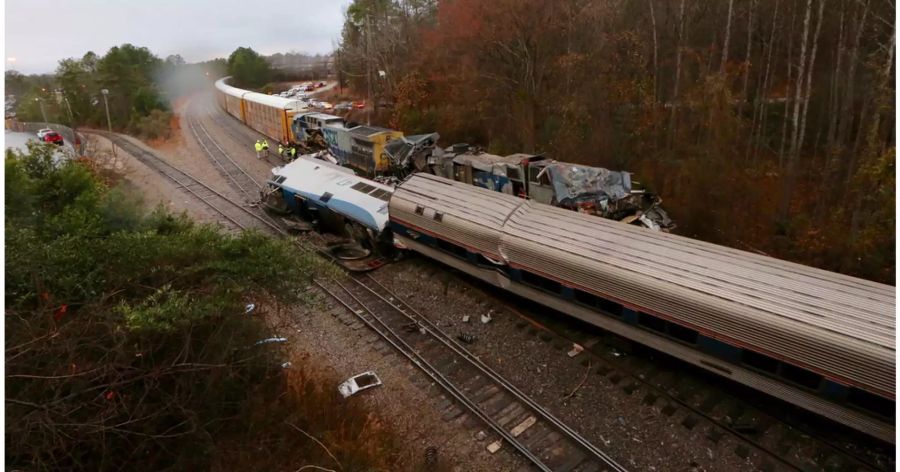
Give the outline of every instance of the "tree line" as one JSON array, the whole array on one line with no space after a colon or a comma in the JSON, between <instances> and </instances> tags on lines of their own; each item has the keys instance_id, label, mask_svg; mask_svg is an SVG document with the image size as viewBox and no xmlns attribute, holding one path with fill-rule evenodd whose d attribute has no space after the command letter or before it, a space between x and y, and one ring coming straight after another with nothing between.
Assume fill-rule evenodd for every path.
<instances>
[{"instance_id":1,"label":"tree line","mask_svg":"<svg viewBox=\"0 0 900 472\"><path fill-rule=\"evenodd\" d=\"M362 94L370 89L377 103L391 106L378 111L379 122L412 133L439 130L445 142L476 142L497 153L542 152L560 160L630 170L666 199L665 206L679 223L681 234L889 283L894 280L894 5L866 0L728 0L714 3L694 0L355 0L348 9L337 59L340 78Z\"/></svg>"}]
</instances>

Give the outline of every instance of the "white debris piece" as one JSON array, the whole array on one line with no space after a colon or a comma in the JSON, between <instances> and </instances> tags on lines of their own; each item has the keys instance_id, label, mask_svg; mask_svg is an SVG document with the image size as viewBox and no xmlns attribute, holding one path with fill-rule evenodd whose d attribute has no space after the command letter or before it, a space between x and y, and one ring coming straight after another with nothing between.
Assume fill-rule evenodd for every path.
<instances>
[{"instance_id":1,"label":"white debris piece","mask_svg":"<svg viewBox=\"0 0 900 472\"><path fill-rule=\"evenodd\" d=\"M256 306L254 303L250 303L246 305L245 310L245 314L249 314L253 312L255 310Z\"/></svg>"},{"instance_id":2,"label":"white debris piece","mask_svg":"<svg viewBox=\"0 0 900 472\"><path fill-rule=\"evenodd\" d=\"M338 390L345 399L363 390L382 385L382 381L372 370L356 375L346 380L338 386Z\"/></svg>"},{"instance_id":3,"label":"white debris piece","mask_svg":"<svg viewBox=\"0 0 900 472\"><path fill-rule=\"evenodd\" d=\"M481 321L484 325L492 321L492 311L489 311L487 314L481 315Z\"/></svg>"},{"instance_id":4,"label":"white debris piece","mask_svg":"<svg viewBox=\"0 0 900 472\"><path fill-rule=\"evenodd\" d=\"M571 358L576 356L579 354L584 351L584 347L577 343L573 343L573 348L566 354Z\"/></svg>"},{"instance_id":5,"label":"white debris piece","mask_svg":"<svg viewBox=\"0 0 900 472\"><path fill-rule=\"evenodd\" d=\"M271 337L273 338L269 338L261 340L255 343L255 345L265 344L272 343L277 343L286 342L288 338L280 337Z\"/></svg>"},{"instance_id":6,"label":"white debris piece","mask_svg":"<svg viewBox=\"0 0 900 472\"><path fill-rule=\"evenodd\" d=\"M467 323L468 323L470 319L470 315L467 314L462 317L462 322Z\"/></svg>"}]
</instances>

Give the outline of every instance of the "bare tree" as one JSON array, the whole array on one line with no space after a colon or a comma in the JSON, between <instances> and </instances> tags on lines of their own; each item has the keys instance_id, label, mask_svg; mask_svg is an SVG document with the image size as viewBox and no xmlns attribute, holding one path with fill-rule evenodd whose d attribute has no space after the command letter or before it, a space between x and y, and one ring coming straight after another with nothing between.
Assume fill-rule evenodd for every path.
<instances>
[{"instance_id":1,"label":"bare tree","mask_svg":"<svg viewBox=\"0 0 900 472\"><path fill-rule=\"evenodd\" d=\"M728 53L730 38L731 28L731 24L733 8L733 0L728 0L728 11L727 16L725 33L723 41L722 52L720 66L720 73L725 73L725 67L728 57Z\"/></svg>"}]
</instances>

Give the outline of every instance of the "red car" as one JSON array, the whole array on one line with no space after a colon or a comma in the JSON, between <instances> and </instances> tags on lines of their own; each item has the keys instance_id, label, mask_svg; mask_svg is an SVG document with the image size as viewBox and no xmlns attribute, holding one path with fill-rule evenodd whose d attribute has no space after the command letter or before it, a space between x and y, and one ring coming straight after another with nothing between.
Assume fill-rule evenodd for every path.
<instances>
[{"instance_id":1,"label":"red car","mask_svg":"<svg viewBox=\"0 0 900 472\"><path fill-rule=\"evenodd\" d=\"M51 131L44 134L42 138L41 138L43 142L49 143L53 143L62 146L64 143L63 137L58 133L54 131Z\"/></svg>"},{"instance_id":2,"label":"red car","mask_svg":"<svg viewBox=\"0 0 900 472\"><path fill-rule=\"evenodd\" d=\"M365 101L355 101L351 103L352 107L356 109L364 109L366 105Z\"/></svg>"}]
</instances>

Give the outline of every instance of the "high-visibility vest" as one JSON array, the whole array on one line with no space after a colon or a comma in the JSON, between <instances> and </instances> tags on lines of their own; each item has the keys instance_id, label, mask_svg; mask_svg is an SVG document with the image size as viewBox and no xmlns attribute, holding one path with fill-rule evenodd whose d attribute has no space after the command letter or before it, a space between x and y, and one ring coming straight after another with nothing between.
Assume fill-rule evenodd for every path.
<instances>
[{"instance_id":1,"label":"high-visibility vest","mask_svg":"<svg viewBox=\"0 0 900 472\"><path fill-rule=\"evenodd\" d=\"M280 143L278 147L278 152L280 155L284 153L284 148Z\"/></svg>"},{"instance_id":2,"label":"high-visibility vest","mask_svg":"<svg viewBox=\"0 0 900 472\"><path fill-rule=\"evenodd\" d=\"M296 156L296 152L297 152L296 148L293 147L289 149L290 154L292 157Z\"/></svg>"},{"instance_id":3,"label":"high-visibility vest","mask_svg":"<svg viewBox=\"0 0 900 472\"><path fill-rule=\"evenodd\" d=\"M257 141L255 144L255 149L257 152L261 152L263 150L263 146L261 142Z\"/></svg>"},{"instance_id":4,"label":"high-visibility vest","mask_svg":"<svg viewBox=\"0 0 900 472\"><path fill-rule=\"evenodd\" d=\"M263 140L262 145L263 149L268 149L269 147L267 140Z\"/></svg>"}]
</instances>

